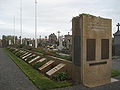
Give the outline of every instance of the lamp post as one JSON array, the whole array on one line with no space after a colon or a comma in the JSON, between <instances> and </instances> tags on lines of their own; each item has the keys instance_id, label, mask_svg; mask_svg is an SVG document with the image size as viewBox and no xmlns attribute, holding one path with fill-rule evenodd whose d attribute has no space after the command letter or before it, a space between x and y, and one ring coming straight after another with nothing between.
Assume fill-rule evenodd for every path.
<instances>
[{"instance_id":1,"label":"lamp post","mask_svg":"<svg viewBox=\"0 0 120 90\"><path fill-rule=\"evenodd\" d=\"M14 33L14 45L15 43L15 15L14 18L14 30L13 35Z\"/></svg>"},{"instance_id":2,"label":"lamp post","mask_svg":"<svg viewBox=\"0 0 120 90\"><path fill-rule=\"evenodd\" d=\"M35 48L37 48L37 0L35 0Z\"/></svg>"},{"instance_id":3,"label":"lamp post","mask_svg":"<svg viewBox=\"0 0 120 90\"><path fill-rule=\"evenodd\" d=\"M22 0L20 0L20 44L22 44Z\"/></svg>"}]
</instances>

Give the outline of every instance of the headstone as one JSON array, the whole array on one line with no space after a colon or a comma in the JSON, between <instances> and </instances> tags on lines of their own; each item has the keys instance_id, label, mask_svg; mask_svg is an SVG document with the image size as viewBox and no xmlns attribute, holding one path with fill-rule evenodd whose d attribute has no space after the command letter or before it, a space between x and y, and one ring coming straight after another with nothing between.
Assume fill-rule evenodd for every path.
<instances>
[{"instance_id":1,"label":"headstone","mask_svg":"<svg viewBox=\"0 0 120 90\"><path fill-rule=\"evenodd\" d=\"M11 39L10 41L9 39L9 45L13 44L12 43Z\"/></svg>"},{"instance_id":2,"label":"headstone","mask_svg":"<svg viewBox=\"0 0 120 90\"><path fill-rule=\"evenodd\" d=\"M116 56L120 56L120 29L119 31L120 24L119 23L116 25L118 28L117 32L112 35L114 35L113 46L113 55Z\"/></svg>"},{"instance_id":3,"label":"headstone","mask_svg":"<svg viewBox=\"0 0 120 90\"><path fill-rule=\"evenodd\" d=\"M39 60L38 59L37 64L39 62L43 62L47 60L46 58L43 58Z\"/></svg>"},{"instance_id":4,"label":"headstone","mask_svg":"<svg viewBox=\"0 0 120 90\"><path fill-rule=\"evenodd\" d=\"M29 52L27 52L21 56L19 57L23 57L26 56Z\"/></svg>"},{"instance_id":5,"label":"headstone","mask_svg":"<svg viewBox=\"0 0 120 90\"><path fill-rule=\"evenodd\" d=\"M61 63L59 64L47 72L46 71L46 75L50 76L50 77L56 73L61 71L59 70L63 71L63 69L65 66L65 64Z\"/></svg>"},{"instance_id":6,"label":"headstone","mask_svg":"<svg viewBox=\"0 0 120 90\"><path fill-rule=\"evenodd\" d=\"M33 55L29 56L29 58L36 56L34 53ZM25 59L25 60L26 61L28 58Z\"/></svg>"},{"instance_id":7,"label":"headstone","mask_svg":"<svg viewBox=\"0 0 120 90\"><path fill-rule=\"evenodd\" d=\"M39 69L41 72L45 72L45 70L51 67L52 64L53 66L54 62L55 61L51 60L49 61L39 68Z\"/></svg>"},{"instance_id":8,"label":"headstone","mask_svg":"<svg viewBox=\"0 0 120 90\"><path fill-rule=\"evenodd\" d=\"M31 63L35 61L41 57L39 56L38 56L34 58L27 63Z\"/></svg>"},{"instance_id":9,"label":"headstone","mask_svg":"<svg viewBox=\"0 0 120 90\"><path fill-rule=\"evenodd\" d=\"M30 53L25 56L21 58L24 59L31 55L33 53Z\"/></svg>"},{"instance_id":10,"label":"headstone","mask_svg":"<svg viewBox=\"0 0 120 90\"><path fill-rule=\"evenodd\" d=\"M59 36L59 43L58 50L60 50L60 51L64 48L63 43L63 36Z\"/></svg>"},{"instance_id":11,"label":"headstone","mask_svg":"<svg viewBox=\"0 0 120 90\"><path fill-rule=\"evenodd\" d=\"M90 87L98 86L99 85L103 85L111 82L111 70L112 56L111 51L112 53L112 46L111 48L112 42L112 20L110 19L102 18L87 14L80 14L82 15L73 18L72 21L72 28L73 50L72 48L73 52L73 76L72 76L74 81L80 82L84 85Z\"/></svg>"}]
</instances>

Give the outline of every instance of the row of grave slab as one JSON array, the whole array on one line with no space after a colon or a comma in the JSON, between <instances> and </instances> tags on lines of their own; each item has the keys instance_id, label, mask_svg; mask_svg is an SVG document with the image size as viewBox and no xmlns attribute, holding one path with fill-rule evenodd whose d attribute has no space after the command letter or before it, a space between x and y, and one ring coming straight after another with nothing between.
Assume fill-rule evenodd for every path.
<instances>
[{"instance_id":1,"label":"row of grave slab","mask_svg":"<svg viewBox=\"0 0 120 90\"><path fill-rule=\"evenodd\" d=\"M9 51L10 51L16 55L18 54L16 53L20 53L20 56L19 57L24 61L31 65L33 64L31 63L40 63L38 62L44 63L43 65L38 68L37 68L40 72L44 74L50 78L52 78L52 76L59 72L66 72L68 74L68 78L71 79L72 79L72 63L73 62L62 59L47 55L46 55L39 53L24 49L11 47L8 47ZM31 58L29 61L28 58Z\"/></svg>"}]
</instances>

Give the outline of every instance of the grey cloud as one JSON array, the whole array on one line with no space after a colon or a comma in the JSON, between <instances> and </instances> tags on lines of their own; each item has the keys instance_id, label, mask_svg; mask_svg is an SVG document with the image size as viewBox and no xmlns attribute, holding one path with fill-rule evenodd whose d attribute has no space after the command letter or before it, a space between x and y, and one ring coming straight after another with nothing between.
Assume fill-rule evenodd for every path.
<instances>
[{"instance_id":1,"label":"grey cloud","mask_svg":"<svg viewBox=\"0 0 120 90\"><path fill-rule=\"evenodd\" d=\"M63 34L67 34L68 30L69 32L71 28L71 23L72 17L80 14L81 13L88 13L103 17L110 18L114 19L113 20L113 32L115 32L116 27L116 23L120 22L120 13L119 11L120 7L118 7L119 5L119 0L80 0L38 0L38 15L38 36L41 35L44 37L45 36L50 34L54 32L56 34L59 29L62 33ZM19 37L19 33L20 11L20 0L0 0L0 20L10 24L13 23L13 17L15 14L16 18L16 25L17 23L16 29L16 33ZM34 0L22 0L23 2L23 37L34 37ZM7 35L10 31L12 29L6 25L6 28L5 27L1 27L0 25L0 29L5 29ZM5 31L0 31L0 35L3 35L1 34ZM9 29L6 29L7 27ZM28 32L30 33L27 33Z\"/></svg>"}]
</instances>

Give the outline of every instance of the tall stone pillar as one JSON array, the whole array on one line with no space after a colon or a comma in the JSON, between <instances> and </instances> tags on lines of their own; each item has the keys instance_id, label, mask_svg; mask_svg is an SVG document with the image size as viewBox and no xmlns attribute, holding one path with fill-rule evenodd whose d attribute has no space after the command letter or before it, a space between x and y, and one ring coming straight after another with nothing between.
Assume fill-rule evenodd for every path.
<instances>
[{"instance_id":1,"label":"tall stone pillar","mask_svg":"<svg viewBox=\"0 0 120 90\"><path fill-rule=\"evenodd\" d=\"M72 47L73 55L73 65L74 63L73 70L73 80L80 82L84 85L90 87L98 86L99 85L103 85L111 82L111 72L112 54L112 20L110 19L102 18L87 14L80 14L82 15L73 18L72 21L72 27L73 49Z\"/></svg>"}]
</instances>

